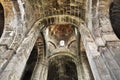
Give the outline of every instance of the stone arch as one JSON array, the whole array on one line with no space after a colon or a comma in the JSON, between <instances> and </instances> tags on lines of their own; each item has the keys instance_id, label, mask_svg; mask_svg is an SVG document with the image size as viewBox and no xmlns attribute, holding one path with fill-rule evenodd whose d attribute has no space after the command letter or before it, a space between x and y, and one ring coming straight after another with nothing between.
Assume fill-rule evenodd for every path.
<instances>
[{"instance_id":1,"label":"stone arch","mask_svg":"<svg viewBox=\"0 0 120 80\"><path fill-rule=\"evenodd\" d=\"M39 29L39 30L41 33L43 29L44 30L48 25L55 24L71 24L75 26L78 30L79 32L82 36L81 37L83 41L85 37L86 38L88 38L85 40L89 41L93 41L93 39L90 33L88 27L87 29L86 25L83 20L79 19L80 18L73 17L69 15L63 15L65 16L61 15L56 15L58 16L52 16L46 17L42 19L40 19L37 21L36 22L34 25L36 25ZM59 21L55 21L56 17ZM84 44L84 41L83 42Z\"/></svg>"},{"instance_id":2,"label":"stone arch","mask_svg":"<svg viewBox=\"0 0 120 80\"><path fill-rule=\"evenodd\" d=\"M81 34L82 36L81 37L84 44L86 44L86 37L87 39L87 41L92 41L91 36L88 29L85 25L84 21L78 18L68 15L63 15L65 16L61 15L56 15L58 16L52 16L46 17L37 21L34 25L37 25L37 30L39 27L39 31L42 32L42 30L46 29L47 26L51 24L70 24L75 25L78 30ZM77 57L73 55L66 53L67 54L62 54L60 55L67 56L71 57L75 60L72 60L76 63L74 64L79 64L79 66L77 67L79 71L80 70L82 69L79 67L80 66L80 62L77 60L78 58L77 59L78 55ZM37 71L41 66L48 67L46 66L47 62L46 64L43 60L42 62L38 64L38 67L34 70ZM36 71L33 75L33 79L32 77L33 80L35 78L35 74L37 74L37 73ZM51 58L59 55L60 54L57 54L51 57ZM81 76L80 77L79 75L79 79L82 79L80 78ZM84 45L86 46L88 45ZM80 75L80 71L79 74ZM42 74L40 75L42 76ZM42 79L42 77L40 78ZM45 58L46 60L46 57ZM46 70L45 71L46 73Z\"/></svg>"},{"instance_id":3,"label":"stone arch","mask_svg":"<svg viewBox=\"0 0 120 80\"><path fill-rule=\"evenodd\" d=\"M76 64L78 64L78 57L74 55L70 52L57 52L52 55L48 57L48 61L52 59L53 58L57 57L58 56L65 56L70 57L72 61Z\"/></svg>"},{"instance_id":4,"label":"stone arch","mask_svg":"<svg viewBox=\"0 0 120 80\"><path fill-rule=\"evenodd\" d=\"M17 12L14 5L15 3L17 7L20 5L16 4L18 2L13 3L12 1L8 1L8 3L7 5L5 1L0 2L3 4L4 10L4 15L5 19L3 20L5 20L4 27L4 31L2 36L0 40L0 44L3 45L5 45L9 48L17 49L15 48L17 47L19 43L18 41L16 46L15 47L15 42L13 41L17 40L17 39L22 37L20 33L19 35L19 30L21 29L20 26L22 24L17 24L21 22L17 21L18 19L18 15L13 15L16 14L17 14Z\"/></svg>"},{"instance_id":5,"label":"stone arch","mask_svg":"<svg viewBox=\"0 0 120 80\"><path fill-rule=\"evenodd\" d=\"M14 49L16 49L16 44L18 47L18 43L17 45L18 41L19 41L20 44L20 40L22 39L21 36L21 34L19 34L23 32L18 30L22 30L26 28L21 28L24 27L24 24L16 25L17 24L13 25L16 26L14 28L12 40L6 40L6 42L3 42L8 45L9 48L9 45L12 49L14 45L15 46ZM22 40L23 41L23 42L19 48L19 50L17 50L17 53L23 53L21 52L26 53L28 53L27 56L28 59L31 48L25 49L26 48L23 48L27 46L28 48L30 44L30 46L30 47L34 46L29 43L31 43L30 39L31 40L32 40L33 43L36 39L36 33L35 33L33 29L31 32L30 30L30 34L32 34L32 36L28 34L27 37L28 38L24 38L24 36L22 36L24 39L24 41ZM85 28L81 27L80 26L81 23L80 19L73 16L67 15L63 16L58 16L61 18L58 18L58 21L54 21L55 23L64 22L78 26L76 27L81 30ZM15 16L14 14L15 21L16 21L20 22L16 19L18 19L16 14ZM8 9L9 7L10 6L5 5L5 9L6 7L7 6ZM15 9L13 5L11 4L13 8L11 9ZM10 27L10 25L7 27L11 28L12 28L14 27ZM6 39L10 37L9 35ZM6 32L5 32L6 35L8 33ZM20 70L23 71L23 68ZM6 10L6 14L7 16L7 12ZM41 21L45 21L43 20L41 19ZM31 38L34 36L35 38ZM8 21L6 24L9 23ZM64 19L65 16L66 19ZM4 39L1 40L4 41ZM18 74L19 76L21 75L19 74ZM20 26L23 25L22 27ZM16 28L17 25L17 30ZM12 34L11 31L10 33ZM14 41L13 39L14 36ZM11 18L10 20L12 20ZM40 24L42 24L41 22ZM46 25L45 23L44 25ZM7 28L6 29L7 32ZM36 29L35 31L37 31ZM21 38L21 39L20 39L18 38ZM12 45L11 43L12 41ZM26 45L27 43L28 45ZM20 19L20 16L19 17ZM84 22L83 23L84 25ZM49 23L48 24L49 26ZM10 42L7 42L8 41Z\"/></svg>"},{"instance_id":6,"label":"stone arch","mask_svg":"<svg viewBox=\"0 0 120 80\"><path fill-rule=\"evenodd\" d=\"M69 15L64 15L66 16L54 16L44 18L46 19L41 19L41 22L40 20L38 21L39 25L44 26L38 29L40 29L41 30L48 25L53 24L62 24L60 23L67 24L71 24L75 26L76 26L76 27L79 31L80 35L81 33L81 39L82 37L81 41L82 40L85 47L87 47L89 46L85 44L90 41L91 42L93 42L93 40L90 33L89 34L89 30L85 25L84 21L80 20L79 18L75 18ZM75 58L74 62L80 66L77 67L79 71L80 70L83 68L80 64L79 60L76 59L79 59L75 56L71 54L70 54L63 52L66 54L56 54L50 58L61 55L66 56L72 57L74 60ZM53 17L56 19L56 17L58 21L53 20ZM79 76L79 79L82 79L81 76ZM51 23L50 19L52 17L52 21ZM64 19L67 17L68 17L68 19ZM86 53L87 51L89 49L86 49ZM49 20L49 21L47 20L48 18ZM79 74L80 75L80 71Z\"/></svg>"},{"instance_id":7,"label":"stone arch","mask_svg":"<svg viewBox=\"0 0 120 80\"><path fill-rule=\"evenodd\" d=\"M43 18L38 20L37 23L38 23L40 27L38 28L41 30L45 27L51 24L71 24L77 27L78 29L81 23L82 24L84 25L85 24L83 20L79 18L71 16L72 15L56 15L54 16L45 17ZM42 27L41 28L41 26L42 26Z\"/></svg>"},{"instance_id":8,"label":"stone arch","mask_svg":"<svg viewBox=\"0 0 120 80\"><path fill-rule=\"evenodd\" d=\"M4 30L2 36L0 40L0 45L4 45L8 47L6 48L14 49L14 50L18 48L18 47L22 42L22 41L26 36L28 32L31 28L34 22L35 21L31 21L31 24L26 23L24 23L28 20L29 23L29 19L27 19L26 18L27 11L25 14L25 10L23 2L21 0L17 1L6 1L2 0L1 3L3 5L4 11L4 16L5 20L4 18L5 21L4 26ZM29 9L31 12L31 7ZM26 4L28 3L26 0ZM33 14L30 15L34 16Z\"/></svg>"},{"instance_id":9,"label":"stone arch","mask_svg":"<svg viewBox=\"0 0 120 80\"><path fill-rule=\"evenodd\" d=\"M0 36L1 38L4 28L4 9L2 4L0 2Z\"/></svg>"}]
</instances>

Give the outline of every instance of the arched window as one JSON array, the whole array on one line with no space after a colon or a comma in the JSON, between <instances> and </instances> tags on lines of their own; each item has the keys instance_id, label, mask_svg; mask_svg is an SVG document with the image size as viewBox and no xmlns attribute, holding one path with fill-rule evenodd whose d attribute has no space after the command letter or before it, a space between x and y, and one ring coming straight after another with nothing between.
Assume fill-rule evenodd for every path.
<instances>
[{"instance_id":1,"label":"arched window","mask_svg":"<svg viewBox=\"0 0 120 80\"><path fill-rule=\"evenodd\" d=\"M61 47L64 47L65 45L65 41L63 40L61 40L60 43L59 43Z\"/></svg>"}]
</instances>

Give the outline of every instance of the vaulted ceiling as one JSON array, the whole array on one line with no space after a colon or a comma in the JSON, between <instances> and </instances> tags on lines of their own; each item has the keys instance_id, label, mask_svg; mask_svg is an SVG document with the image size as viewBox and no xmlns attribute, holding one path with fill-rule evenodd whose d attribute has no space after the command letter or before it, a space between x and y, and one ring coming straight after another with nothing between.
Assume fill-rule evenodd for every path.
<instances>
[{"instance_id":1,"label":"vaulted ceiling","mask_svg":"<svg viewBox=\"0 0 120 80\"><path fill-rule=\"evenodd\" d=\"M86 0L40 0L32 1L34 0L29 0L31 4L32 4L34 8L39 8L40 10L41 17L43 17L55 15L62 15L62 14L66 15L70 15L78 17L82 17L80 18L84 19L85 13L85 4ZM34 5L35 4L37 5Z\"/></svg>"},{"instance_id":2,"label":"vaulted ceiling","mask_svg":"<svg viewBox=\"0 0 120 80\"><path fill-rule=\"evenodd\" d=\"M111 69L109 68L116 69L116 70L120 69L115 67L111 65L109 61L108 57L115 51L111 52L107 52L108 47L107 49L108 43L109 43L117 41L120 42L116 38L111 29L111 23L109 21L109 13L110 1L114 1L114 6L112 10L111 21L116 24L112 26L116 28L119 36L120 29L119 27L120 19L118 14L120 13L120 0L0 0L0 3L3 5L4 11L2 11L0 9L0 15L1 11L3 15L5 11L5 24L4 31L0 40L0 54L2 54L2 59L0 59L2 61L1 65L3 65L0 69L1 70L7 74L3 74L1 75L6 75L4 76L0 76L0 79L5 80L12 79L7 77L4 77L13 74L13 78L15 80L20 80L25 66L30 54L33 47L38 37L40 37L38 42L37 42L39 54L40 58L44 57L45 60L47 56L50 59L56 56L60 56L57 54L66 55L74 59L76 61L74 62L83 61L85 60L79 60L79 56L78 49L82 52L86 51L88 57L90 61L91 67L96 80L100 80L97 78L100 76L101 80L104 80L101 78L106 78L105 76L107 75L107 79L111 80L111 73L114 75L115 79L117 74L113 71L112 73ZM66 57L64 58L59 58L58 63L60 59L61 60L66 59ZM46 60L45 62L41 62L46 65L48 64ZM37 79L43 80L39 75ZM95 67L92 64L93 61L96 64ZM7 73L5 70L9 68L10 69ZM100 66L103 62L104 66L100 67ZM48 70L43 69L43 73ZM36 70L37 75L37 71L41 71L40 69ZM113 60L115 61L114 59L111 58L111 62ZM63 63L68 66L70 65L65 63ZM65 41L68 44L64 44ZM47 50L43 51L43 48ZM113 47L116 48L115 44ZM108 69L106 69L106 68L107 64ZM107 74L108 70L110 73ZM51 58L51 55L55 55L53 56ZM62 47L61 44L61 40L62 42ZM83 47L84 44L85 50ZM75 35L79 35L79 37L77 36ZM81 44L83 41L83 45ZM110 64L110 67L111 68L108 67ZM0 8L3 10L2 7ZM118 65L116 62L115 64ZM77 29L77 31L74 30ZM81 36L79 34L80 32ZM98 73L95 72L98 71ZM80 76L82 76L81 73ZM2 20L1 16L0 17ZM79 39L81 38L82 40ZM44 46L42 45L45 44ZM119 50L119 45L118 48ZM107 58L106 55L108 56Z\"/></svg>"}]
</instances>

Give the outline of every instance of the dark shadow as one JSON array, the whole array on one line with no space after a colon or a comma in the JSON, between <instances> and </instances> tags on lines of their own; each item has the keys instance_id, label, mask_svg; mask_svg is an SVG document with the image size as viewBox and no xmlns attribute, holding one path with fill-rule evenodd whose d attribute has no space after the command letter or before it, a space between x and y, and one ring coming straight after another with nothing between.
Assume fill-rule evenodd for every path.
<instances>
[{"instance_id":1,"label":"dark shadow","mask_svg":"<svg viewBox=\"0 0 120 80\"><path fill-rule=\"evenodd\" d=\"M112 3L111 3L109 11L111 24L114 32L117 36L120 40L120 3L119 5Z\"/></svg>"},{"instance_id":2,"label":"dark shadow","mask_svg":"<svg viewBox=\"0 0 120 80\"><path fill-rule=\"evenodd\" d=\"M2 4L0 2L0 38L2 34L4 29L4 10Z\"/></svg>"},{"instance_id":3,"label":"dark shadow","mask_svg":"<svg viewBox=\"0 0 120 80\"><path fill-rule=\"evenodd\" d=\"M35 45L28 60L26 64L26 66L21 80L30 80L34 69L37 61L38 57L37 47Z\"/></svg>"},{"instance_id":4,"label":"dark shadow","mask_svg":"<svg viewBox=\"0 0 120 80\"><path fill-rule=\"evenodd\" d=\"M70 57L65 56L59 57L61 56L57 57L53 59L49 62L48 75L47 80L78 80L77 71L75 63L73 61L68 58Z\"/></svg>"}]
</instances>

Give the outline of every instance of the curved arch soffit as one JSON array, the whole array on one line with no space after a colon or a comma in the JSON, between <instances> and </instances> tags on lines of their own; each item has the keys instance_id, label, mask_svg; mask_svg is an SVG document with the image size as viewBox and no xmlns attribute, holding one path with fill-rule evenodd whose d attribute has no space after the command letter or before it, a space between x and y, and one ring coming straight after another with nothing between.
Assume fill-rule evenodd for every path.
<instances>
[{"instance_id":1,"label":"curved arch soffit","mask_svg":"<svg viewBox=\"0 0 120 80\"><path fill-rule=\"evenodd\" d=\"M51 16L45 17L41 19L40 19L35 23L39 24L37 25L41 27L39 27L40 31L41 31L46 27L52 24L70 24L74 25L77 29L81 28L79 27L82 23L82 25L85 25L85 22L81 19L74 16L68 15L53 15L55 16Z\"/></svg>"},{"instance_id":2,"label":"curved arch soffit","mask_svg":"<svg viewBox=\"0 0 120 80\"><path fill-rule=\"evenodd\" d=\"M81 34L81 35L88 36L86 37L90 38L91 41L91 37L89 36L91 36L89 30L86 26L85 22L81 19L70 15L56 15L54 16L45 17L43 18L38 20L34 25L39 28L36 28L40 30L38 31L41 31L48 26L52 24L72 24L73 25L78 29ZM78 61L77 63L78 60L76 59L77 58L69 54L66 54L65 55L69 56L72 57L72 58L77 65ZM52 18L56 20L57 19L59 20L57 21L52 21L54 22L50 21L49 20L49 19L53 19ZM48 58L50 59L55 56L58 56L60 54L57 55L55 55ZM62 54L61 55L65 56L64 55L64 54ZM84 41L83 42L84 44Z\"/></svg>"},{"instance_id":3,"label":"curved arch soffit","mask_svg":"<svg viewBox=\"0 0 120 80\"><path fill-rule=\"evenodd\" d=\"M76 64L80 63L79 62L78 58L76 57L78 56L74 56L72 53L66 52L57 52L52 55L48 57L48 61L58 56L65 56L70 57L72 61Z\"/></svg>"}]
</instances>

